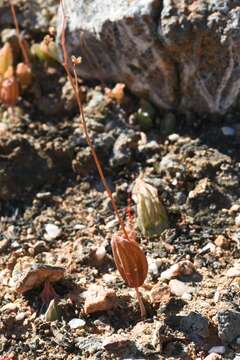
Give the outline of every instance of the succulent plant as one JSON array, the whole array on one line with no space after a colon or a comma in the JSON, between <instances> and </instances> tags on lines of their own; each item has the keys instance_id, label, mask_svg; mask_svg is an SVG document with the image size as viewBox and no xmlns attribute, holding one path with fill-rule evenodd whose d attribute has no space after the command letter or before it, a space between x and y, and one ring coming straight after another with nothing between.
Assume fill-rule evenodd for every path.
<instances>
[{"instance_id":1,"label":"succulent plant","mask_svg":"<svg viewBox=\"0 0 240 360\"><path fill-rule=\"evenodd\" d=\"M59 52L56 44L53 40L48 34L43 40L41 43L32 45L31 50L32 55L36 56L39 60L44 61L55 61L59 62L60 60L59 56Z\"/></svg>"},{"instance_id":2,"label":"succulent plant","mask_svg":"<svg viewBox=\"0 0 240 360\"><path fill-rule=\"evenodd\" d=\"M32 73L30 67L24 63L20 63L17 65L16 72L16 76L18 81L20 85L23 90L25 89L31 84L32 80Z\"/></svg>"},{"instance_id":3,"label":"succulent plant","mask_svg":"<svg viewBox=\"0 0 240 360\"><path fill-rule=\"evenodd\" d=\"M13 76L10 77L5 79L1 82L0 93L0 102L4 103L6 105L10 106L14 106L16 103L19 96L19 86L17 81L15 77Z\"/></svg>"},{"instance_id":4,"label":"succulent plant","mask_svg":"<svg viewBox=\"0 0 240 360\"><path fill-rule=\"evenodd\" d=\"M7 41L2 48L0 50L0 77L4 77L5 74L9 67L13 65L13 55L11 46Z\"/></svg>"},{"instance_id":5,"label":"succulent plant","mask_svg":"<svg viewBox=\"0 0 240 360\"><path fill-rule=\"evenodd\" d=\"M142 286L147 276L148 270L148 266L147 259L143 251L135 240L128 239L122 234L119 232L113 235L113 237L111 241L112 249L115 263L118 270L123 279L129 287L136 289L138 299L140 304L142 318L145 316L145 309L139 292L138 287Z\"/></svg>"},{"instance_id":6,"label":"succulent plant","mask_svg":"<svg viewBox=\"0 0 240 360\"><path fill-rule=\"evenodd\" d=\"M145 181L142 176L136 179L135 184L132 191L132 196L137 205L137 224L139 228L144 235L150 236L159 234L169 226L167 213L164 207L159 198L157 189Z\"/></svg>"},{"instance_id":7,"label":"succulent plant","mask_svg":"<svg viewBox=\"0 0 240 360\"><path fill-rule=\"evenodd\" d=\"M45 314L44 315L45 320L50 322L54 321L59 320L60 316L59 307L55 299L52 299L49 304L48 308Z\"/></svg>"}]
</instances>

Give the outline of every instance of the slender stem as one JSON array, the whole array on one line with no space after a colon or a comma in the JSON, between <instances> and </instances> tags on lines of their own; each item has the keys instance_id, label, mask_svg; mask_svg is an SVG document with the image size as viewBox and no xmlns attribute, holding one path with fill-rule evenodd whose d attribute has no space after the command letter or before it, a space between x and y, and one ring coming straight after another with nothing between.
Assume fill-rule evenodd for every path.
<instances>
[{"instance_id":1,"label":"slender stem","mask_svg":"<svg viewBox=\"0 0 240 360\"><path fill-rule=\"evenodd\" d=\"M81 116L83 129L89 146L102 182L108 195L110 199L117 218L119 222L121 228L124 234L125 238L129 240L129 237L125 227L124 222L121 217L115 201L113 197L112 193L107 182L101 165L95 150L91 139L89 135L86 123L83 107L79 93L79 89L77 75L75 65L74 63L73 67L74 79L70 72L69 65L69 59L67 49L66 47L65 32L67 22L67 18L64 9L63 0L60 0L63 16L63 23L61 37L61 43L63 51L63 65L68 76L68 78L72 86L77 102L79 110Z\"/></svg>"},{"instance_id":2,"label":"slender stem","mask_svg":"<svg viewBox=\"0 0 240 360\"><path fill-rule=\"evenodd\" d=\"M138 288L135 288L137 297L140 307L141 317L144 318L146 317L146 311L142 298L141 293L140 293Z\"/></svg>"},{"instance_id":3,"label":"slender stem","mask_svg":"<svg viewBox=\"0 0 240 360\"><path fill-rule=\"evenodd\" d=\"M12 15L16 30L18 40L19 44L19 45L21 49L25 64L31 67L31 63L30 63L28 55L26 50L23 44L20 33L19 25L16 14L15 8L11 0L8 0L11 9Z\"/></svg>"}]
</instances>

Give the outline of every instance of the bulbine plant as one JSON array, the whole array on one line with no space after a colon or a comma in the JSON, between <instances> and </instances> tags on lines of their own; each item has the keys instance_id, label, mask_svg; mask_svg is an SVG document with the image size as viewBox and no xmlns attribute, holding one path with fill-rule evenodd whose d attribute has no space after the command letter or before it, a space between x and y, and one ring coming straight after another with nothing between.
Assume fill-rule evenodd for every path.
<instances>
[{"instance_id":1,"label":"bulbine plant","mask_svg":"<svg viewBox=\"0 0 240 360\"><path fill-rule=\"evenodd\" d=\"M148 270L148 265L146 257L143 251L135 240L130 238L128 239L120 232L113 235L111 242L114 259L117 268L121 276L127 285L132 288L135 288L137 296L140 306L141 313L141 317L143 318L147 315L145 309L138 287L142 286L147 276Z\"/></svg>"},{"instance_id":2,"label":"bulbine plant","mask_svg":"<svg viewBox=\"0 0 240 360\"><path fill-rule=\"evenodd\" d=\"M19 96L21 92L25 90L31 83L32 79L32 75L30 63L27 52L26 45L21 38L20 34L19 25L17 20L14 6L10 0L9 0L9 4L11 9L14 22L18 39L20 49L21 49L24 62L21 62L14 66L14 61L13 52L10 43L6 42L0 50L0 103L11 107L15 106Z\"/></svg>"},{"instance_id":3,"label":"bulbine plant","mask_svg":"<svg viewBox=\"0 0 240 360\"><path fill-rule=\"evenodd\" d=\"M136 180L132 191L132 195L133 199L137 205L137 225L143 234L143 235L148 236L157 235L164 231L169 226L167 213L158 195L157 189L146 181L141 174Z\"/></svg>"},{"instance_id":4,"label":"bulbine plant","mask_svg":"<svg viewBox=\"0 0 240 360\"><path fill-rule=\"evenodd\" d=\"M73 56L71 60L69 58L66 45L65 32L67 21L67 17L65 13L63 0L59 0L61 6L63 19L61 35L61 42L63 54L63 65L68 76L68 78L71 84L78 104L82 127L85 135L102 182L110 199L116 216L119 222L120 228L120 232L114 234L111 243L116 266L122 277L129 287L135 288L141 311L142 318L146 313L139 290L138 289L143 283L147 275L148 267L146 256L132 235L132 229L128 230L122 218L107 182L101 165L88 132L83 107L79 94L78 77L77 79L76 67L82 60Z\"/></svg>"}]
</instances>

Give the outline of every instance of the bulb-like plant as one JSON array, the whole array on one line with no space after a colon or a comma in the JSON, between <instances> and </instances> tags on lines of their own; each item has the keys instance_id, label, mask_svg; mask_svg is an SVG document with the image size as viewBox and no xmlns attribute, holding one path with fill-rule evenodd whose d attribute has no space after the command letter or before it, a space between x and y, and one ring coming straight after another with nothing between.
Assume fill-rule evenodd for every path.
<instances>
[{"instance_id":1,"label":"bulb-like plant","mask_svg":"<svg viewBox=\"0 0 240 360\"><path fill-rule=\"evenodd\" d=\"M13 56L12 49L9 43L7 41L2 48L0 50L0 77L4 77L4 75L8 69L9 67L13 65Z\"/></svg>"},{"instance_id":2,"label":"bulb-like plant","mask_svg":"<svg viewBox=\"0 0 240 360\"><path fill-rule=\"evenodd\" d=\"M51 62L51 61L55 61L60 62L58 49L56 44L51 36L47 35L42 41L41 43L32 45L31 50L32 55L36 56L39 60Z\"/></svg>"},{"instance_id":3,"label":"bulb-like plant","mask_svg":"<svg viewBox=\"0 0 240 360\"><path fill-rule=\"evenodd\" d=\"M1 102L6 105L10 106L14 106L16 103L19 96L19 86L17 81L15 77L13 76L12 76L5 79L1 82L0 93L0 102Z\"/></svg>"},{"instance_id":4,"label":"bulb-like plant","mask_svg":"<svg viewBox=\"0 0 240 360\"><path fill-rule=\"evenodd\" d=\"M159 234L169 226L167 213L159 198L157 189L153 186L148 183L141 177L136 180L132 193L133 198L137 205L137 224L141 231L145 235L155 235Z\"/></svg>"},{"instance_id":5,"label":"bulb-like plant","mask_svg":"<svg viewBox=\"0 0 240 360\"><path fill-rule=\"evenodd\" d=\"M32 80L32 74L31 69L27 64L23 63L19 63L17 66L16 71L16 76L18 81L20 85L23 90L27 88L31 84Z\"/></svg>"},{"instance_id":6,"label":"bulb-like plant","mask_svg":"<svg viewBox=\"0 0 240 360\"><path fill-rule=\"evenodd\" d=\"M123 279L130 288L135 288L139 302L141 311L141 316L145 318L146 312L138 288L142 286L147 276L148 270L148 265L146 257L144 253L138 244L134 239L126 239L125 236L120 233L116 233L113 237L111 241L112 249L115 263L118 270Z\"/></svg>"},{"instance_id":7,"label":"bulb-like plant","mask_svg":"<svg viewBox=\"0 0 240 360\"><path fill-rule=\"evenodd\" d=\"M129 272L127 267L130 265L132 270L132 280L129 284L135 285L137 296L140 304L142 316L145 316L145 309L138 288L143 282L146 276L148 267L146 257L139 246L134 239L131 239L131 232L127 231L125 224L121 217L117 206L107 182L101 165L88 132L83 107L79 93L78 81L76 71L76 65L81 64L81 58L72 57L72 67L68 55L65 36L65 30L67 22L67 17L65 13L63 0L59 0L62 8L63 19L61 35L61 42L63 53L63 65L67 74L75 95L81 117L81 124L93 157L102 182L104 186L112 205L119 223L122 235L117 234L112 240L113 252L117 260L116 265L122 273L127 278ZM128 248L134 249L133 253L137 259L140 255L140 260L131 261L131 265L129 256L127 264L126 259L126 247ZM125 258L125 268L121 265ZM73 78L71 71L75 74Z\"/></svg>"}]
</instances>

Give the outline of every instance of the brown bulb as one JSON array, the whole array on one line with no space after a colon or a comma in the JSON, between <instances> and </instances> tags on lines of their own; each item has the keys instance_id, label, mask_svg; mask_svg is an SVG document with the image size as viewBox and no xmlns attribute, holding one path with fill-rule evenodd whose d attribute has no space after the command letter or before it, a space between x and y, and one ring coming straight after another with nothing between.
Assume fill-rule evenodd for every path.
<instances>
[{"instance_id":1,"label":"brown bulb","mask_svg":"<svg viewBox=\"0 0 240 360\"><path fill-rule=\"evenodd\" d=\"M2 81L0 91L0 102L6 105L10 106L14 106L16 103L19 96L19 86L17 81L15 77L13 75L12 77L5 79Z\"/></svg>"},{"instance_id":2,"label":"brown bulb","mask_svg":"<svg viewBox=\"0 0 240 360\"><path fill-rule=\"evenodd\" d=\"M20 63L17 65L16 72L17 79L22 89L25 89L31 84L32 80L32 75L31 68L27 65L24 63Z\"/></svg>"},{"instance_id":3,"label":"brown bulb","mask_svg":"<svg viewBox=\"0 0 240 360\"><path fill-rule=\"evenodd\" d=\"M123 279L129 287L133 288L137 288L143 284L146 278L148 270L148 265L146 257L144 253L140 247L137 242L126 239L123 235L118 233L113 236L111 243L113 254L116 266Z\"/></svg>"},{"instance_id":4,"label":"brown bulb","mask_svg":"<svg viewBox=\"0 0 240 360\"><path fill-rule=\"evenodd\" d=\"M0 75L3 76L4 76L6 71L7 71L10 66L12 66L13 62L13 56L12 49L9 43L7 41L4 46L0 49Z\"/></svg>"}]
</instances>

